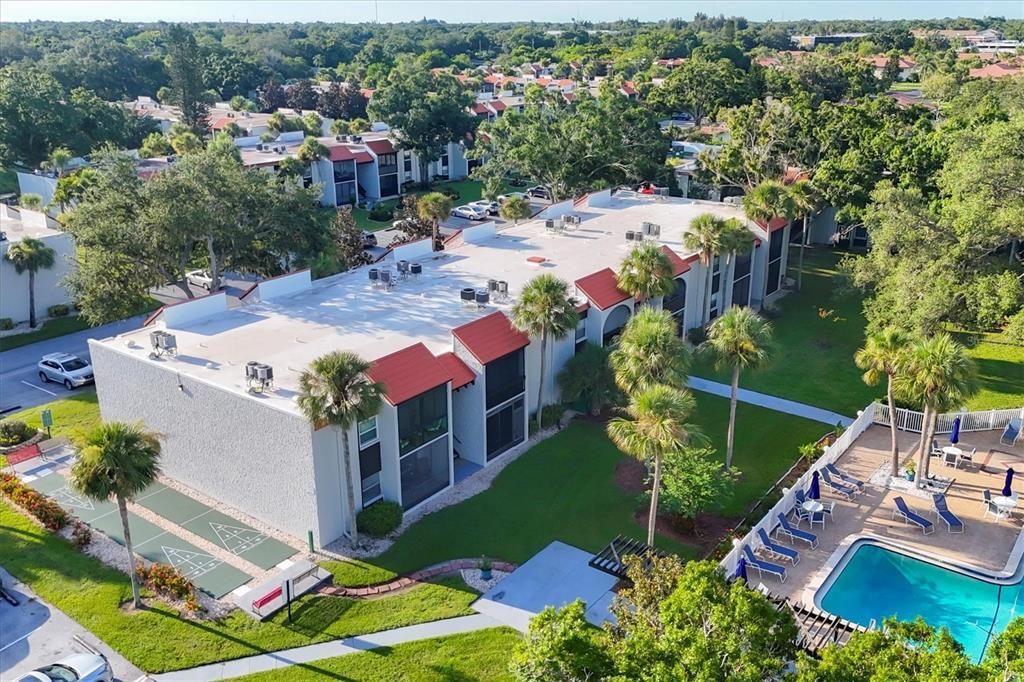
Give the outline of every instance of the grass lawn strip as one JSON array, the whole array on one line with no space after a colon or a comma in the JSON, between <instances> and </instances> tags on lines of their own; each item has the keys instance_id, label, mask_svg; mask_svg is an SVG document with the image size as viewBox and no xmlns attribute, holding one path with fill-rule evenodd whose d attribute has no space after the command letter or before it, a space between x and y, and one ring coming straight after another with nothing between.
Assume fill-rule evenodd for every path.
<instances>
[{"instance_id":1,"label":"grass lawn strip","mask_svg":"<svg viewBox=\"0 0 1024 682\"><path fill-rule=\"evenodd\" d=\"M86 330L93 327L77 315L60 318L54 318L46 321L35 331L20 333L0 338L0 351L9 350L33 343L63 336L72 333ZM139 315L156 309L162 304L158 301L149 297L146 303L129 316Z\"/></svg>"},{"instance_id":2,"label":"grass lawn strip","mask_svg":"<svg viewBox=\"0 0 1024 682\"><path fill-rule=\"evenodd\" d=\"M511 628L496 628L445 637L406 643L390 647L321 660L314 663L291 666L237 678L233 678L234 682L303 682L327 679L339 679L354 682L442 682L465 681L510 682L514 679L508 669L510 653L522 637Z\"/></svg>"},{"instance_id":3,"label":"grass lawn strip","mask_svg":"<svg viewBox=\"0 0 1024 682\"><path fill-rule=\"evenodd\" d=\"M189 668L204 664L473 613L468 606L477 596L457 576L417 587L391 597L359 601L341 598L304 596L293 607L293 623L286 623L286 614L280 613L262 624L237 611L219 621L193 621L180 618L176 612L158 603L143 612L127 613L119 606L131 597L127 576L74 549L62 538L42 529L4 502L0 501L0 553L4 567L41 597L69 615L140 668L153 673Z\"/></svg>"},{"instance_id":4,"label":"grass lawn strip","mask_svg":"<svg viewBox=\"0 0 1024 682\"><path fill-rule=\"evenodd\" d=\"M42 428L41 413L48 409L52 411L53 423L51 433L53 437L66 437L79 446L90 431L101 424L100 412L95 388L90 388L77 389L64 398L7 415L5 419L18 420L38 429Z\"/></svg>"}]
</instances>

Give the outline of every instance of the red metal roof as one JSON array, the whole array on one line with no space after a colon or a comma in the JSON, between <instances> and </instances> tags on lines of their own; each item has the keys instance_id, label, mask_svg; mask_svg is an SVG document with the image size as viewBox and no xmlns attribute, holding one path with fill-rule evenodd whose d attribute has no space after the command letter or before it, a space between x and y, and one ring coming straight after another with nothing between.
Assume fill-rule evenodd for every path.
<instances>
[{"instance_id":1,"label":"red metal roof","mask_svg":"<svg viewBox=\"0 0 1024 682\"><path fill-rule=\"evenodd\" d=\"M384 139L373 140L363 143L377 155L393 153L396 151L392 143L389 139L384 138Z\"/></svg>"},{"instance_id":2,"label":"red metal roof","mask_svg":"<svg viewBox=\"0 0 1024 682\"><path fill-rule=\"evenodd\" d=\"M504 110L507 108L505 104L499 100L494 100L487 103L494 111L499 112Z\"/></svg>"},{"instance_id":3,"label":"red metal roof","mask_svg":"<svg viewBox=\"0 0 1024 682\"><path fill-rule=\"evenodd\" d=\"M417 343L406 348L382 357L373 362L367 374L374 381L384 385L386 401L395 406L438 386L452 379L448 367L430 352L423 343Z\"/></svg>"},{"instance_id":4,"label":"red metal roof","mask_svg":"<svg viewBox=\"0 0 1024 682\"><path fill-rule=\"evenodd\" d=\"M510 321L503 312L499 311L454 329L452 333L480 363L485 365L497 359L527 346L530 342L528 335L514 328Z\"/></svg>"},{"instance_id":5,"label":"red metal roof","mask_svg":"<svg viewBox=\"0 0 1024 682\"><path fill-rule=\"evenodd\" d=\"M576 286L586 296L589 301L599 309L607 309L628 299L629 295L618 288L614 271L609 267L574 281Z\"/></svg>"},{"instance_id":6,"label":"red metal roof","mask_svg":"<svg viewBox=\"0 0 1024 682\"><path fill-rule=\"evenodd\" d=\"M354 160L358 163L372 162L372 156L367 152L359 150L354 150L348 147L341 145L329 147L329 159L332 161L339 161Z\"/></svg>"},{"instance_id":7,"label":"red metal roof","mask_svg":"<svg viewBox=\"0 0 1024 682\"><path fill-rule=\"evenodd\" d=\"M677 277L691 269L691 264L695 262L699 259L699 255L692 255L684 260L677 253L667 246L663 245L662 250L672 263L673 269L673 276Z\"/></svg>"},{"instance_id":8,"label":"red metal roof","mask_svg":"<svg viewBox=\"0 0 1024 682\"><path fill-rule=\"evenodd\" d=\"M765 229L770 233L771 233L783 228L789 224L789 220L778 216L771 219L767 224L762 221L756 221L759 226Z\"/></svg>"},{"instance_id":9,"label":"red metal roof","mask_svg":"<svg viewBox=\"0 0 1024 682\"><path fill-rule=\"evenodd\" d=\"M476 379L476 373L457 356L451 352L447 352L436 357L442 364L446 366L451 377L453 391L463 387L471 383Z\"/></svg>"}]
</instances>

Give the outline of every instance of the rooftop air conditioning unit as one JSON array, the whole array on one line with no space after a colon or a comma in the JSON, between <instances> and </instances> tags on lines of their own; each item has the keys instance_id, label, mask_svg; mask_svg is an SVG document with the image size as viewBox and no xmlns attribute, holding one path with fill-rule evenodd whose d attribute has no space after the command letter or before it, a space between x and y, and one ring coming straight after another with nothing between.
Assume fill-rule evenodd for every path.
<instances>
[{"instance_id":1,"label":"rooftop air conditioning unit","mask_svg":"<svg viewBox=\"0 0 1024 682\"><path fill-rule=\"evenodd\" d=\"M150 333L150 341L152 350L151 357L156 358L165 355L177 355L177 345L175 336L163 330L155 330Z\"/></svg>"},{"instance_id":2,"label":"rooftop air conditioning unit","mask_svg":"<svg viewBox=\"0 0 1024 682\"><path fill-rule=\"evenodd\" d=\"M660 237L661 227L660 225L648 222L642 222L642 234L653 237Z\"/></svg>"},{"instance_id":3,"label":"rooftop air conditioning unit","mask_svg":"<svg viewBox=\"0 0 1024 682\"><path fill-rule=\"evenodd\" d=\"M255 361L248 361L245 366L245 377L247 386L249 391L255 393L260 393L273 388L274 376L272 366Z\"/></svg>"},{"instance_id":4,"label":"rooftop air conditioning unit","mask_svg":"<svg viewBox=\"0 0 1024 682\"><path fill-rule=\"evenodd\" d=\"M256 146L257 151L263 151L264 149L264 144L262 143L258 143Z\"/></svg>"}]
</instances>

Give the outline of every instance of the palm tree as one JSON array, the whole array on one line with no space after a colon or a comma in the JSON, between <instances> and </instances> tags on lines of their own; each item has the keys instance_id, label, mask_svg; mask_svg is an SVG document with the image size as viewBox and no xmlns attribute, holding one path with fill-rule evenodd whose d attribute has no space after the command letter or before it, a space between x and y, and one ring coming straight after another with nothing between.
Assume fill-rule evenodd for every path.
<instances>
[{"instance_id":1,"label":"palm tree","mask_svg":"<svg viewBox=\"0 0 1024 682\"><path fill-rule=\"evenodd\" d=\"M97 501L105 501L114 498L120 515L126 550L128 554L134 608L141 608L142 604L135 571L135 559L128 519L127 502L150 486L160 474L159 460L161 455L160 436L144 429L142 425L111 422L99 426L89 434L84 448L71 468L70 478L73 487L84 496Z\"/></svg>"},{"instance_id":2,"label":"palm tree","mask_svg":"<svg viewBox=\"0 0 1024 682\"><path fill-rule=\"evenodd\" d=\"M19 198L19 207L32 211L41 211L43 207L43 204L41 195L34 193L22 193Z\"/></svg>"},{"instance_id":3,"label":"palm tree","mask_svg":"<svg viewBox=\"0 0 1024 682\"><path fill-rule=\"evenodd\" d=\"M923 407L924 415L919 446L918 487L922 487L928 475L931 442L934 437L938 413L958 407L978 390L975 364L960 344L956 343L949 334L942 332L931 338L920 341L912 347L907 358L904 373L897 381L897 390L919 401Z\"/></svg>"},{"instance_id":4,"label":"palm tree","mask_svg":"<svg viewBox=\"0 0 1024 682\"><path fill-rule=\"evenodd\" d=\"M67 147L58 147L53 150L47 160L43 165L56 173L57 178L61 178L73 157L73 153Z\"/></svg>"},{"instance_id":5,"label":"palm tree","mask_svg":"<svg viewBox=\"0 0 1024 682\"><path fill-rule=\"evenodd\" d=\"M701 214L691 222L689 230L683 234L683 244L687 249L697 252L706 275L701 323L706 322L710 316L711 292L713 277L713 260L716 254L729 253L737 250L741 230L750 235L737 219L725 219L713 214Z\"/></svg>"},{"instance_id":6,"label":"palm tree","mask_svg":"<svg viewBox=\"0 0 1024 682\"><path fill-rule=\"evenodd\" d=\"M735 423L739 377L741 370L762 365L768 358L771 339L771 325L748 307L732 307L712 323L704 348L715 357L716 368L732 367L732 377L730 399L730 413L727 437L726 468L731 467L734 448Z\"/></svg>"},{"instance_id":7,"label":"palm tree","mask_svg":"<svg viewBox=\"0 0 1024 682\"><path fill-rule=\"evenodd\" d=\"M502 218L513 221L515 226L518 224L518 220L530 217L532 211L529 202L524 198L516 196L508 198L501 206L499 213Z\"/></svg>"},{"instance_id":8,"label":"palm tree","mask_svg":"<svg viewBox=\"0 0 1024 682\"><path fill-rule=\"evenodd\" d=\"M903 370L911 340L910 336L901 330L889 327L868 337L864 347L855 352L855 364L864 371L862 378L867 385L877 385L883 377L887 377L887 402L890 416L892 476L899 476L899 460L894 392L897 375Z\"/></svg>"},{"instance_id":9,"label":"palm tree","mask_svg":"<svg viewBox=\"0 0 1024 682\"><path fill-rule=\"evenodd\" d=\"M433 248L437 251L439 223L450 214L452 207L452 200L447 196L439 192L430 192L420 197L416 203L418 216L425 221L429 221L432 225Z\"/></svg>"},{"instance_id":10,"label":"palm tree","mask_svg":"<svg viewBox=\"0 0 1024 682\"><path fill-rule=\"evenodd\" d=\"M351 525L350 537L354 545L358 540L358 531L356 522L355 493L348 431L355 424L376 415L379 409L383 390L382 385L369 381L367 374L370 364L354 353L343 351L332 351L315 359L299 376L300 393L297 406L314 426L329 425L336 428L336 434L341 440L349 521Z\"/></svg>"},{"instance_id":11,"label":"palm tree","mask_svg":"<svg viewBox=\"0 0 1024 682\"><path fill-rule=\"evenodd\" d=\"M676 285L672 264L663 250L653 244L644 244L633 249L622 262L616 275L616 281L619 288L641 302L660 296L666 296L672 292Z\"/></svg>"},{"instance_id":12,"label":"palm tree","mask_svg":"<svg viewBox=\"0 0 1024 682\"><path fill-rule=\"evenodd\" d=\"M777 216L788 219L792 218L795 210L790 192L781 182L774 180L766 180L751 189L743 198L743 209L750 220L766 223Z\"/></svg>"},{"instance_id":13,"label":"palm tree","mask_svg":"<svg viewBox=\"0 0 1024 682\"><path fill-rule=\"evenodd\" d=\"M690 358L684 342L678 335L675 322L669 311L646 308L638 312L626 325L610 358L611 365L616 374L616 382L627 395L635 395L655 385L661 384L681 388L685 385Z\"/></svg>"},{"instance_id":14,"label":"palm tree","mask_svg":"<svg viewBox=\"0 0 1024 682\"><path fill-rule=\"evenodd\" d=\"M649 466L653 465L653 474L648 525L647 544L653 546L662 471L662 461L665 454L682 449L699 436L696 427L686 422L695 407L694 400L687 390L656 384L630 397L626 410L628 417L617 417L609 422L607 429L610 438L620 449Z\"/></svg>"},{"instance_id":15,"label":"palm tree","mask_svg":"<svg viewBox=\"0 0 1024 682\"><path fill-rule=\"evenodd\" d=\"M312 163L327 156L328 152L327 148L315 137L311 136L307 136L296 152L297 158L302 162L307 165Z\"/></svg>"},{"instance_id":16,"label":"palm tree","mask_svg":"<svg viewBox=\"0 0 1024 682\"><path fill-rule=\"evenodd\" d=\"M35 328L36 324L35 295L35 275L38 270L52 268L55 262L55 251L39 239L27 237L12 244L6 253L6 257L13 265L16 273L20 275L27 270L29 277L29 317L30 327Z\"/></svg>"},{"instance_id":17,"label":"palm tree","mask_svg":"<svg viewBox=\"0 0 1024 682\"><path fill-rule=\"evenodd\" d=\"M576 303L569 294L569 285L564 281L550 274L542 274L527 282L512 310L512 322L515 327L533 337L541 338L538 396L536 418L538 429L542 428L542 414L548 342L550 338L560 339L574 331L579 319Z\"/></svg>"},{"instance_id":18,"label":"palm tree","mask_svg":"<svg viewBox=\"0 0 1024 682\"><path fill-rule=\"evenodd\" d=\"M799 180L790 186L788 191L794 217L802 217L803 224L798 262L797 291L801 290L802 284L804 253L809 242L808 227L809 216L818 210L819 202L818 194L809 180Z\"/></svg>"}]
</instances>

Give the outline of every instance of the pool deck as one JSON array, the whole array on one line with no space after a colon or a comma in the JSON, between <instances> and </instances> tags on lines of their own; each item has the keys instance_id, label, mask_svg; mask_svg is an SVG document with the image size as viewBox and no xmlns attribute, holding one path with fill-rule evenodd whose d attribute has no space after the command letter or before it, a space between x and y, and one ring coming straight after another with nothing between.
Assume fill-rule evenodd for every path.
<instances>
[{"instance_id":1,"label":"pool deck","mask_svg":"<svg viewBox=\"0 0 1024 682\"><path fill-rule=\"evenodd\" d=\"M1008 465L1024 475L1024 442L1011 447L999 443L1000 431L969 432L961 434L959 446L966 449L977 448L975 463L955 469L944 465L939 458L932 458L929 473L956 479L946 494L949 507L966 525L964 534L949 534L943 521L936 522L932 500L915 489L899 491L881 487L868 481L885 481L889 465L890 431L886 426L873 425L860 435L836 463L839 468L867 483L865 492L847 501L822 486L822 500L835 500L834 520L827 520L823 530L818 524L812 529L820 541L816 549L810 549L805 543L797 543L801 561L797 566L787 566L787 579L784 584L766 575L762 581L775 593L809 606L814 606L814 596L850 544L859 537L868 536L878 538L924 556L959 565L967 565L991 574L999 574L1016 566L1008 566L1012 552L1014 565L1024 543L1018 542L1024 526L1024 502L1009 519L984 518L982 491L988 489L999 496ZM935 531L925 536L918 527L892 519L893 498L903 496L909 507L935 523ZM900 432L898 441L902 460L916 459L918 434ZM1015 489L1024 491L1024 479L1019 484L1015 478ZM948 444L947 436L938 436L939 444Z\"/></svg>"}]
</instances>

